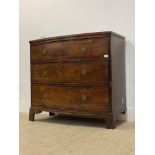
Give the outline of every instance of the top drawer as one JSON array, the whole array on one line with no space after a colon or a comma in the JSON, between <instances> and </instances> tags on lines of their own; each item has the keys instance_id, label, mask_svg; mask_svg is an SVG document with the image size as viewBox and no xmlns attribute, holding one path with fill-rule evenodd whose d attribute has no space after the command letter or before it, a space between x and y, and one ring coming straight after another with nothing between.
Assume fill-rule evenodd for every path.
<instances>
[{"instance_id":1,"label":"top drawer","mask_svg":"<svg viewBox=\"0 0 155 155\"><path fill-rule=\"evenodd\" d=\"M34 62L41 61L45 62L57 60L71 59L74 58L92 58L104 56L106 54L108 54L108 51L109 37L104 37L102 38L96 38L86 39L76 40L72 40L57 42L48 43L44 43L33 45L31 45L31 61Z\"/></svg>"}]
</instances>

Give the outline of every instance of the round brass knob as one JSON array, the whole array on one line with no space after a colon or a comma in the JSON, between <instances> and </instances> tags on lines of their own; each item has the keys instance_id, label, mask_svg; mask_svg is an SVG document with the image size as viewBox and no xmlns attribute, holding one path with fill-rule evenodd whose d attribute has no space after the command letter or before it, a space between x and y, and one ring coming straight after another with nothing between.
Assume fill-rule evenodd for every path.
<instances>
[{"instance_id":1,"label":"round brass knob","mask_svg":"<svg viewBox=\"0 0 155 155\"><path fill-rule=\"evenodd\" d=\"M43 71L42 75L44 78L47 74L47 71Z\"/></svg>"},{"instance_id":2,"label":"round brass knob","mask_svg":"<svg viewBox=\"0 0 155 155\"><path fill-rule=\"evenodd\" d=\"M81 73L82 75L86 75L87 71L85 69L81 69Z\"/></svg>"},{"instance_id":3,"label":"round brass knob","mask_svg":"<svg viewBox=\"0 0 155 155\"><path fill-rule=\"evenodd\" d=\"M81 47L81 52L85 52L87 48L85 47Z\"/></svg>"},{"instance_id":4,"label":"round brass knob","mask_svg":"<svg viewBox=\"0 0 155 155\"><path fill-rule=\"evenodd\" d=\"M87 99L89 97L85 95L84 95L82 95L81 98L84 103Z\"/></svg>"},{"instance_id":5,"label":"round brass knob","mask_svg":"<svg viewBox=\"0 0 155 155\"><path fill-rule=\"evenodd\" d=\"M88 43L92 43L92 40L88 40Z\"/></svg>"},{"instance_id":6,"label":"round brass knob","mask_svg":"<svg viewBox=\"0 0 155 155\"><path fill-rule=\"evenodd\" d=\"M46 55L47 54L47 50L45 48L42 53L42 55Z\"/></svg>"},{"instance_id":7,"label":"round brass knob","mask_svg":"<svg viewBox=\"0 0 155 155\"><path fill-rule=\"evenodd\" d=\"M46 92L43 96L43 98L46 98L47 96Z\"/></svg>"}]
</instances>

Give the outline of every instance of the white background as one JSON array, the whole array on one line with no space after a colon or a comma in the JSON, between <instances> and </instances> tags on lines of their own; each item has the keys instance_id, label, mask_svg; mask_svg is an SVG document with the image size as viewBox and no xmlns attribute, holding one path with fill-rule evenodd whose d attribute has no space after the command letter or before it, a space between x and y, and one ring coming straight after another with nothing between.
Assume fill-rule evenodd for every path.
<instances>
[{"instance_id":1,"label":"white background","mask_svg":"<svg viewBox=\"0 0 155 155\"><path fill-rule=\"evenodd\" d=\"M19 48L20 56L20 111L24 112L28 112L30 107L30 61L29 40L37 39L43 37L47 37L61 35L67 35L71 34L91 32L102 31L113 31L122 35L126 37L126 86L127 98L128 120L133 121L134 117L135 96L134 85L134 65L135 67L134 60L135 62L134 53L135 44L134 37L134 0L70 0L32 0L20 0L20 50Z\"/></svg>"}]
</instances>

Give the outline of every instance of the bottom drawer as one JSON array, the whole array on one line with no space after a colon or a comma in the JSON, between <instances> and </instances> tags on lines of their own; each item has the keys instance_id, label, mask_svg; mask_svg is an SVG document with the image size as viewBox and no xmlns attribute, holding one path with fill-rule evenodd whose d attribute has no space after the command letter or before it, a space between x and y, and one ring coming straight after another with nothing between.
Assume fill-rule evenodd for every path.
<instances>
[{"instance_id":1,"label":"bottom drawer","mask_svg":"<svg viewBox=\"0 0 155 155\"><path fill-rule=\"evenodd\" d=\"M110 95L109 87L84 87L80 86L76 87L70 86L57 86L33 85L32 87L31 94L32 92L32 97L31 102L32 100L32 106L42 106L48 108L68 109L79 110L86 110L105 111L109 111L110 107Z\"/></svg>"}]
</instances>

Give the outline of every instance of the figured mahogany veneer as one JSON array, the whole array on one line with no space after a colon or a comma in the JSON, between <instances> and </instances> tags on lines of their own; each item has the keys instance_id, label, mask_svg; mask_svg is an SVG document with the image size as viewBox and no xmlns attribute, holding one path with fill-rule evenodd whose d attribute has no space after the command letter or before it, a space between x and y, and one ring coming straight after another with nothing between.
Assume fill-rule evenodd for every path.
<instances>
[{"instance_id":1,"label":"figured mahogany veneer","mask_svg":"<svg viewBox=\"0 0 155 155\"><path fill-rule=\"evenodd\" d=\"M57 63L39 64L35 64L31 65L32 73L32 82L35 83L60 83L58 82L67 83L81 83L88 82L86 83L93 82L102 82L109 83L109 62L107 61L91 61L93 62L88 61L84 61L82 62L67 62Z\"/></svg>"},{"instance_id":2,"label":"figured mahogany veneer","mask_svg":"<svg viewBox=\"0 0 155 155\"><path fill-rule=\"evenodd\" d=\"M113 32L98 32L94 33L89 33L72 35L55 37L35 40L30 42L31 68L31 106L29 116L29 121L34 121L34 115L43 111L48 111L50 116L54 114L65 115L70 115L82 117L92 117L100 119L104 119L107 128L115 128L117 116L122 112L125 112L126 108L125 78L125 44L124 37Z\"/></svg>"},{"instance_id":3,"label":"figured mahogany veneer","mask_svg":"<svg viewBox=\"0 0 155 155\"><path fill-rule=\"evenodd\" d=\"M79 86L81 87L65 86L49 86L33 85L32 88L32 102L34 106L41 106L49 108L66 109L77 110L81 110L100 111L108 111L110 110L109 97L109 87L85 87Z\"/></svg>"},{"instance_id":4,"label":"figured mahogany veneer","mask_svg":"<svg viewBox=\"0 0 155 155\"><path fill-rule=\"evenodd\" d=\"M77 40L65 40L60 42L58 41L50 43L38 44L31 46L31 60L32 62L39 61L47 61L63 59L74 58L86 58L103 56L104 54L108 54L108 44L109 38L107 37L103 38L96 38Z\"/></svg>"}]
</instances>

